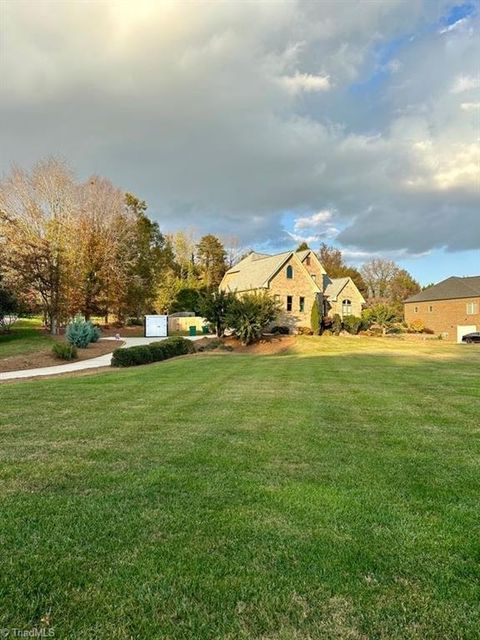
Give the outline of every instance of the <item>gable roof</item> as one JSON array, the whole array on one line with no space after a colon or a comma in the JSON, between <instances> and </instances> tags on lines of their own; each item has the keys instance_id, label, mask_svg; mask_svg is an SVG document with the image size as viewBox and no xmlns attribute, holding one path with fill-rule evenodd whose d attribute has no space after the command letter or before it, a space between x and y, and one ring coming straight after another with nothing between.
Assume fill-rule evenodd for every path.
<instances>
[{"instance_id":1,"label":"gable roof","mask_svg":"<svg viewBox=\"0 0 480 640\"><path fill-rule=\"evenodd\" d=\"M226 272L220 284L220 289L228 289L232 291L245 291L262 288L267 288L270 280L277 273L290 257L295 256L293 260L298 260L300 268L304 270L307 275L309 275L301 261L293 251L289 251L273 255L269 255L252 252L245 258ZM316 288L319 291L318 287L312 279L312 288Z\"/></svg>"},{"instance_id":2,"label":"gable roof","mask_svg":"<svg viewBox=\"0 0 480 640\"><path fill-rule=\"evenodd\" d=\"M464 277L458 277L452 276L443 281L424 290L417 294L408 298L405 302L418 302L438 300L447 300L451 299L475 297L480 296L480 276Z\"/></svg>"}]
</instances>

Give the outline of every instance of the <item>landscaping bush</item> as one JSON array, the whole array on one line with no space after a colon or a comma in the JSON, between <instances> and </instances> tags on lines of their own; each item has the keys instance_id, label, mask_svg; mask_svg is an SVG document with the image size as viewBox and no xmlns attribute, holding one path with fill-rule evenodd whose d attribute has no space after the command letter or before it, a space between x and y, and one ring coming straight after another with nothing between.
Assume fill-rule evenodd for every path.
<instances>
[{"instance_id":1,"label":"landscaping bush","mask_svg":"<svg viewBox=\"0 0 480 640\"><path fill-rule=\"evenodd\" d=\"M276 318L280 310L280 304L266 292L260 293L247 293L240 298L236 298L230 306L226 319L226 325L233 330L244 346L248 345L260 338L263 332Z\"/></svg>"},{"instance_id":2,"label":"landscaping bush","mask_svg":"<svg viewBox=\"0 0 480 640\"><path fill-rule=\"evenodd\" d=\"M288 335L290 332L290 328L287 326L281 326L275 325L277 326L273 326L270 330L270 333L275 334Z\"/></svg>"},{"instance_id":3,"label":"landscaping bush","mask_svg":"<svg viewBox=\"0 0 480 640\"><path fill-rule=\"evenodd\" d=\"M302 335L314 335L314 330L309 327L300 326L298 327L297 328L297 334Z\"/></svg>"},{"instance_id":4,"label":"landscaping bush","mask_svg":"<svg viewBox=\"0 0 480 640\"><path fill-rule=\"evenodd\" d=\"M90 322L87 322L87 324L90 324L90 333L91 331L90 338L90 342L95 343L100 339L101 335L101 330L99 326L98 325L94 325Z\"/></svg>"},{"instance_id":5,"label":"landscaping bush","mask_svg":"<svg viewBox=\"0 0 480 640\"><path fill-rule=\"evenodd\" d=\"M123 349L121 348L114 351L112 355L111 366L123 367L134 366L150 363L153 361L153 354L148 344L144 346L135 346Z\"/></svg>"},{"instance_id":6,"label":"landscaping bush","mask_svg":"<svg viewBox=\"0 0 480 640\"><path fill-rule=\"evenodd\" d=\"M75 317L73 321L67 326L66 333L66 338L69 343L79 348L85 348L92 342L97 342L102 334L99 327L93 325L90 321L86 321L81 315Z\"/></svg>"},{"instance_id":7,"label":"landscaping bush","mask_svg":"<svg viewBox=\"0 0 480 640\"><path fill-rule=\"evenodd\" d=\"M333 316L331 328L333 333L338 336L342 330L343 326L342 320L339 314L336 314Z\"/></svg>"},{"instance_id":8,"label":"landscaping bush","mask_svg":"<svg viewBox=\"0 0 480 640\"><path fill-rule=\"evenodd\" d=\"M411 332L416 333L420 333L424 332L425 328L425 326L424 321L420 319L416 319L410 324L409 329Z\"/></svg>"},{"instance_id":9,"label":"landscaping bush","mask_svg":"<svg viewBox=\"0 0 480 640\"><path fill-rule=\"evenodd\" d=\"M111 364L113 366L122 367L133 366L161 361L169 358L194 352L195 348L192 342L182 337L171 337L161 341L152 343L148 345L137 346L117 349L113 352Z\"/></svg>"},{"instance_id":10,"label":"landscaping bush","mask_svg":"<svg viewBox=\"0 0 480 640\"><path fill-rule=\"evenodd\" d=\"M322 315L320 310L320 306L318 302L319 301L315 301L312 307L311 314L311 323L312 333L315 335L320 335L322 327Z\"/></svg>"},{"instance_id":11,"label":"landscaping bush","mask_svg":"<svg viewBox=\"0 0 480 640\"><path fill-rule=\"evenodd\" d=\"M353 335L357 335L362 327L362 318L351 315L348 315L343 318L343 326L344 330Z\"/></svg>"},{"instance_id":12,"label":"landscaping bush","mask_svg":"<svg viewBox=\"0 0 480 640\"><path fill-rule=\"evenodd\" d=\"M76 346L67 342L58 342L53 345L52 350L53 355L58 358L64 360L70 361L77 358L78 356L77 350Z\"/></svg>"},{"instance_id":13,"label":"landscaping bush","mask_svg":"<svg viewBox=\"0 0 480 640\"><path fill-rule=\"evenodd\" d=\"M143 326L144 322L143 323L143 319L139 318L131 317L132 318L128 318L126 322L126 326Z\"/></svg>"}]
</instances>

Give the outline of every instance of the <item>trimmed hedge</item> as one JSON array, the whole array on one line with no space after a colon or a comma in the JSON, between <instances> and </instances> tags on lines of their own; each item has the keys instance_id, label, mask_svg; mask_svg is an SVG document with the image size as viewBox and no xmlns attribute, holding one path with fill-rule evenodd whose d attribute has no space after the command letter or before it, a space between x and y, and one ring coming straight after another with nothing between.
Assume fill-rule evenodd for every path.
<instances>
[{"instance_id":1,"label":"trimmed hedge","mask_svg":"<svg viewBox=\"0 0 480 640\"><path fill-rule=\"evenodd\" d=\"M111 366L123 367L134 366L160 361L181 355L195 352L193 342L182 337L171 337L161 341L145 345L116 349L112 355Z\"/></svg>"}]
</instances>

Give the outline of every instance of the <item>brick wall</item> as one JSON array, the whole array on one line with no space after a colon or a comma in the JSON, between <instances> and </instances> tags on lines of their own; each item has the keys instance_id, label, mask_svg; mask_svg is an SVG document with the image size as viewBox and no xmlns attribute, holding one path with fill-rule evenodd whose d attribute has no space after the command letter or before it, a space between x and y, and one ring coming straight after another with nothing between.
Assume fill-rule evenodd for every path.
<instances>
[{"instance_id":1,"label":"brick wall","mask_svg":"<svg viewBox=\"0 0 480 640\"><path fill-rule=\"evenodd\" d=\"M460 299L405 303L404 307L405 311L405 321L409 324L416 320L422 320L427 328L431 329L437 334L449 334L444 337L452 341L457 341L457 326L461 325L465 326L469 325L476 326L476 330L480 330L480 298L462 298ZM477 314L467 314L467 303L476 303L477 307Z\"/></svg>"}]
</instances>

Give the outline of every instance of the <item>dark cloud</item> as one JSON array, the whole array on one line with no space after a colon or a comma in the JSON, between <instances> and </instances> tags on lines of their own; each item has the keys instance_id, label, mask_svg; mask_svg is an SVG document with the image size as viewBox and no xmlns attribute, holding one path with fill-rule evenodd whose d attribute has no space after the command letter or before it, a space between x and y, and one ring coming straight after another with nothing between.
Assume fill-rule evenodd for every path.
<instances>
[{"instance_id":1,"label":"dark cloud","mask_svg":"<svg viewBox=\"0 0 480 640\"><path fill-rule=\"evenodd\" d=\"M100 173L149 200L150 210L167 229L189 227L239 236L245 244L286 242L281 215L288 210L303 218L323 209L333 210L342 230L338 239L347 246L370 251L403 250L413 253L444 245L453 250L480 247L480 217L478 213L478 92L474 85L479 48L474 16L445 32L435 26L450 4L426 2L350 3L347 10L337 2L217 3L160 3L146 0L133 3L9 3L3 11L5 39L1 65L0 104L1 168L6 171L12 162L28 165L44 155L63 154L81 174Z\"/></svg>"}]
</instances>

